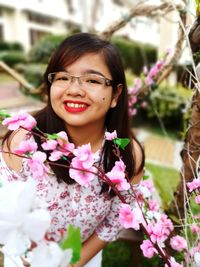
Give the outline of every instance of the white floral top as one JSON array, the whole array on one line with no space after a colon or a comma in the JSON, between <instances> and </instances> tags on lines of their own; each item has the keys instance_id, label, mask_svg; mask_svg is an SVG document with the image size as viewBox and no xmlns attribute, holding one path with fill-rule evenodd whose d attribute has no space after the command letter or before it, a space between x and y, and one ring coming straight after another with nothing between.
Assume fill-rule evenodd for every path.
<instances>
[{"instance_id":1,"label":"white floral top","mask_svg":"<svg viewBox=\"0 0 200 267\"><path fill-rule=\"evenodd\" d=\"M101 188L101 182L97 176L91 183L91 186L86 188L76 183L71 185L69 185L63 182L58 183L55 176L53 174L41 181L37 181L37 196L46 203L52 217L51 227L48 232L48 238L49 238L55 241L60 241L61 237L61 233L67 229L69 224L71 224L75 227L80 227L82 239L83 242L89 238L95 231L99 238L109 242L117 239L119 233L122 228L118 220L119 209L121 201L117 196L110 198L107 193L100 194ZM17 172L10 170L4 161L1 152L0 155L0 183L9 182L14 182L17 180L25 181L32 175L25 159L23 165L21 171ZM133 195L127 192L122 192L127 201L133 206L135 202ZM100 157L99 152L95 154L97 163Z\"/></svg>"}]
</instances>

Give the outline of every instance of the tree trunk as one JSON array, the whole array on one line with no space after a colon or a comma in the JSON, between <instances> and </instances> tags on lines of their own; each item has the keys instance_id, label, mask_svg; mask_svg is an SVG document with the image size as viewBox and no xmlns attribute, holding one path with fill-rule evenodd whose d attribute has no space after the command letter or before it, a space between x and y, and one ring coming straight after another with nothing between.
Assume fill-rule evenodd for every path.
<instances>
[{"instance_id":1,"label":"tree trunk","mask_svg":"<svg viewBox=\"0 0 200 267\"><path fill-rule=\"evenodd\" d=\"M200 93L198 88L197 88L192 100L191 111L191 117L189 122L188 129L184 142L184 146L181 152L182 162L183 160L183 165L181 175L181 180L175 193L175 200L177 208L172 204L171 210L167 213L172 213L178 215L179 218L184 219L185 215L185 210L187 207L185 199L186 195L184 193L186 189L186 183L191 181L198 176L197 171L198 173L199 165L198 159L200 155ZM188 35L192 52L195 53L200 50L200 16L195 21ZM195 78L199 80L200 76L197 69L197 77ZM195 83L198 84L198 81ZM178 212L177 210L178 207Z\"/></svg>"}]
</instances>

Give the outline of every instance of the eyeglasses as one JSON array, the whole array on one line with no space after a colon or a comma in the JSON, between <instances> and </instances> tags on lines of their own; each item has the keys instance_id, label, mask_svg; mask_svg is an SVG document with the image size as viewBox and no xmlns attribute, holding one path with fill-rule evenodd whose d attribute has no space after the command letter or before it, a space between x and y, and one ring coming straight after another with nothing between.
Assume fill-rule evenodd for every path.
<instances>
[{"instance_id":1,"label":"eyeglasses","mask_svg":"<svg viewBox=\"0 0 200 267\"><path fill-rule=\"evenodd\" d=\"M73 76L66 72L57 72L53 73L49 73L48 76L48 81L52 84L63 88L67 88L73 81L73 80L77 79L80 86L87 86L86 88L90 89L97 88L102 88L106 86L110 86L113 85L113 81L102 76L97 74L91 73L79 76Z\"/></svg>"}]
</instances>

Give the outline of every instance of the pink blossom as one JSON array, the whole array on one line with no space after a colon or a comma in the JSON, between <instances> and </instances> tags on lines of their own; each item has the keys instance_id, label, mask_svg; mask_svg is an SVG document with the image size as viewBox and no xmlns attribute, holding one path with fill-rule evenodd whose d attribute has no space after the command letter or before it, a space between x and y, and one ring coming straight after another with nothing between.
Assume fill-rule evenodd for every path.
<instances>
[{"instance_id":1,"label":"pink blossom","mask_svg":"<svg viewBox=\"0 0 200 267\"><path fill-rule=\"evenodd\" d=\"M175 259L172 257L170 259L170 267L184 267L182 263L181 264L177 263ZM165 264L165 267L169 267L168 264Z\"/></svg>"},{"instance_id":2,"label":"pink blossom","mask_svg":"<svg viewBox=\"0 0 200 267\"><path fill-rule=\"evenodd\" d=\"M119 220L122 226L127 229L130 228L132 228L136 230L139 230L140 226L140 222L141 223L143 219L141 211L139 208L134 208L132 211L130 205L126 204L121 204L120 210L119 213Z\"/></svg>"},{"instance_id":3,"label":"pink blossom","mask_svg":"<svg viewBox=\"0 0 200 267\"><path fill-rule=\"evenodd\" d=\"M155 200L151 199L149 200L148 201L148 206L149 210L154 211L158 211L159 210L159 206L157 202Z\"/></svg>"},{"instance_id":4,"label":"pink blossom","mask_svg":"<svg viewBox=\"0 0 200 267\"><path fill-rule=\"evenodd\" d=\"M147 76L145 79L145 83L147 86L151 86L154 82L151 77Z\"/></svg>"},{"instance_id":5,"label":"pink blossom","mask_svg":"<svg viewBox=\"0 0 200 267\"><path fill-rule=\"evenodd\" d=\"M187 249L187 241L182 237L178 235L175 236L170 239L170 244L173 249L180 252L185 249Z\"/></svg>"},{"instance_id":6,"label":"pink blossom","mask_svg":"<svg viewBox=\"0 0 200 267\"><path fill-rule=\"evenodd\" d=\"M152 242L156 243L157 242L164 242L168 237L173 229L173 225L170 219L164 214L163 213L160 217L160 220L155 223L149 223L147 227L147 230L150 236Z\"/></svg>"},{"instance_id":7,"label":"pink blossom","mask_svg":"<svg viewBox=\"0 0 200 267\"><path fill-rule=\"evenodd\" d=\"M189 187L189 192L191 192L199 188L200 188L200 179L199 178L195 179L197 178L193 179L193 181L192 182L188 182L187 185L188 189Z\"/></svg>"},{"instance_id":8,"label":"pink blossom","mask_svg":"<svg viewBox=\"0 0 200 267\"><path fill-rule=\"evenodd\" d=\"M156 66L159 71L164 65L165 63L165 60L163 59L159 59L161 60L157 61Z\"/></svg>"},{"instance_id":9,"label":"pink blossom","mask_svg":"<svg viewBox=\"0 0 200 267\"><path fill-rule=\"evenodd\" d=\"M42 179L47 175L45 175L48 170L48 169L44 164L45 161L47 157L45 153L38 151L34 153L31 159L28 160L28 164L32 172L33 176L33 178L38 179Z\"/></svg>"},{"instance_id":10,"label":"pink blossom","mask_svg":"<svg viewBox=\"0 0 200 267\"><path fill-rule=\"evenodd\" d=\"M2 123L4 125L8 125L8 129L11 130L16 130L21 126L27 129L28 130L32 130L36 125L36 121L31 115L26 112L19 112L19 113L12 116L3 120Z\"/></svg>"},{"instance_id":11,"label":"pink blossom","mask_svg":"<svg viewBox=\"0 0 200 267\"><path fill-rule=\"evenodd\" d=\"M68 142L68 137L66 132L65 131L61 131L56 134L60 137L60 139L64 141L62 142Z\"/></svg>"},{"instance_id":12,"label":"pink blossom","mask_svg":"<svg viewBox=\"0 0 200 267\"><path fill-rule=\"evenodd\" d=\"M57 145L58 144L56 140L48 140L42 144L42 148L45 150L55 150Z\"/></svg>"},{"instance_id":13,"label":"pink blossom","mask_svg":"<svg viewBox=\"0 0 200 267\"><path fill-rule=\"evenodd\" d=\"M134 81L133 87L129 88L128 91L129 95L133 95L137 94L140 89L141 89L142 85L142 80L140 78L136 78Z\"/></svg>"},{"instance_id":14,"label":"pink blossom","mask_svg":"<svg viewBox=\"0 0 200 267\"><path fill-rule=\"evenodd\" d=\"M197 195L195 198L195 202L198 204L200 204L200 195Z\"/></svg>"},{"instance_id":15,"label":"pink blossom","mask_svg":"<svg viewBox=\"0 0 200 267\"><path fill-rule=\"evenodd\" d=\"M149 104L145 101L144 100L141 104L141 107L145 109L148 105Z\"/></svg>"},{"instance_id":16,"label":"pink blossom","mask_svg":"<svg viewBox=\"0 0 200 267\"><path fill-rule=\"evenodd\" d=\"M22 141L19 146L19 147L14 150L14 152L18 154L18 155L22 155L28 153L34 152L36 151L38 147L36 142L28 140L24 141Z\"/></svg>"},{"instance_id":17,"label":"pink blossom","mask_svg":"<svg viewBox=\"0 0 200 267\"><path fill-rule=\"evenodd\" d=\"M196 224L192 224L190 227L190 228L193 234L194 233L199 234L200 232L200 226L199 228Z\"/></svg>"},{"instance_id":18,"label":"pink blossom","mask_svg":"<svg viewBox=\"0 0 200 267\"><path fill-rule=\"evenodd\" d=\"M110 172L106 173L106 175L115 186L116 184L116 188L121 191L124 190L128 190L130 188L130 184L127 181L125 177L125 170L126 166L125 166L123 161L121 160L116 162L115 161L115 165Z\"/></svg>"},{"instance_id":19,"label":"pink blossom","mask_svg":"<svg viewBox=\"0 0 200 267\"><path fill-rule=\"evenodd\" d=\"M78 160L80 159L76 157L72 159L71 166L72 168L69 169L69 173L71 178L73 179L78 183L83 186L88 187L91 183L91 181L95 178L95 174L90 172L94 172L96 171L95 167L92 166L88 168L84 168L83 164L84 162L80 160ZM76 169L73 169L74 168Z\"/></svg>"},{"instance_id":20,"label":"pink blossom","mask_svg":"<svg viewBox=\"0 0 200 267\"><path fill-rule=\"evenodd\" d=\"M74 154L78 159L78 160L82 162L82 165L84 169L88 169L88 168L92 167L92 166L94 163L94 159L92 153L90 144L86 144L86 145L79 146L78 148L74 149L73 154L74 152Z\"/></svg>"},{"instance_id":21,"label":"pink blossom","mask_svg":"<svg viewBox=\"0 0 200 267\"><path fill-rule=\"evenodd\" d=\"M123 161L120 159L120 161L116 161L114 166L112 170L118 171L121 172L125 172L126 167Z\"/></svg>"},{"instance_id":22,"label":"pink blossom","mask_svg":"<svg viewBox=\"0 0 200 267\"><path fill-rule=\"evenodd\" d=\"M110 180L116 187L119 191L128 190L130 188L130 184L127 181L125 177L123 172L118 171L114 170L113 170L110 172L106 173L106 175Z\"/></svg>"},{"instance_id":23,"label":"pink blossom","mask_svg":"<svg viewBox=\"0 0 200 267\"><path fill-rule=\"evenodd\" d=\"M167 239L167 237L164 232L163 229L163 227L161 223L156 223L154 224L148 224L147 226L147 230L150 236L151 241L154 243L158 243L163 242Z\"/></svg>"},{"instance_id":24,"label":"pink blossom","mask_svg":"<svg viewBox=\"0 0 200 267\"><path fill-rule=\"evenodd\" d=\"M166 214L161 214L160 220L164 228L164 233L167 235L169 235L174 228L172 221L168 218Z\"/></svg>"},{"instance_id":25,"label":"pink blossom","mask_svg":"<svg viewBox=\"0 0 200 267\"><path fill-rule=\"evenodd\" d=\"M52 161L56 161L60 159L61 159L62 155L63 157L63 152L62 152L58 150L53 150L55 151L52 151L49 157L49 160Z\"/></svg>"},{"instance_id":26,"label":"pink blossom","mask_svg":"<svg viewBox=\"0 0 200 267\"><path fill-rule=\"evenodd\" d=\"M137 109L133 108L134 109L130 108L129 109L129 115L132 116L136 115L137 113Z\"/></svg>"},{"instance_id":27,"label":"pink blossom","mask_svg":"<svg viewBox=\"0 0 200 267\"><path fill-rule=\"evenodd\" d=\"M63 155L68 156L71 152L72 154L75 147L74 144L69 142L68 137L66 133L67 132L62 131L56 134L60 137L57 140L57 141L59 145L59 150L63 152Z\"/></svg>"},{"instance_id":28,"label":"pink blossom","mask_svg":"<svg viewBox=\"0 0 200 267\"><path fill-rule=\"evenodd\" d=\"M105 132L105 139L109 141L113 141L112 140L117 138L117 133L115 129L113 132Z\"/></svg>"},{"instance_id":29,"label":"pink blossom","mask_svg":"<svg viewBox=\"0 0 200 267\"><path fill-rule=\"evenodd\" d=\"M147 77L151 79L152 78L153 78L158 74L159 70L158 66L156 64L155 66L151 68L149 72Z\"/></svg>"},{"instance_id":30,"label":"pink blossom","mask_svg":"<svg viewBox=\"0 0 200 267\"><path fill-rule=\"evenodd\" d=\"M147 66L144 66L143 68L143 72L146 76L148 72L148 70Z\"/></svg>"},{"instance_id":31,"label":"pink blossom","mask_svg":"<svg viewBox=\"0 0 200 267\"><path fill-rule=\"evenodd\" d=\"M166 53L169 55L171 55L173 53L173 49L169 47L169 48L166 49Z\"/></svg>"},{"instance_id":32,"label":"pink blossom","mask_svg":"<svg viewBox=\"0 0 200 267\"><path fill-rule=\"evenodd\" d=\"M148 258L152 258L157 251L153 246L150 240L143 240L143 242L140 246L140 247L142 251L144 256Z\"/></svg>"},{"instance_id":33,"label":"pink blossom","mask_svg":"<svg viewBox=\"0 0 200 267\"><path fill-rule=\"evenodd\" d=\"M145 180L141 181L141 186L143 186L147 188L150 192L153 192L154 188L153 181L150 179Z\"/></svg>"}]
</instances>

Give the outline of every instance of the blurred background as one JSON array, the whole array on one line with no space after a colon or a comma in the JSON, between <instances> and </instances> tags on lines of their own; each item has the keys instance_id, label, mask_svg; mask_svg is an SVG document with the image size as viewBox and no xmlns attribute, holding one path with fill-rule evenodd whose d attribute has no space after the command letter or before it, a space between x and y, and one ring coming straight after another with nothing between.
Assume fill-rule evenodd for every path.
<instances>
[{"instance_id":1,"label":"blurred background","mask_svg":"<svg viewBox=\"0 0 200 267\"><path fill-rule=\"evenodd\" d=\"M166 1L152 0L147 1L127 0L33 0L29 1L23 0L0 0L0 108L14 112L25 109L29 112L34 112L45 106L45 96L41 93L43 74L50 56L61 41L68 35L78 32L91 32L102 34L111 40L118 48L122 56L129 88L133 88L137 78L142 76L148 70L169 50L175 51L177 47L177 42L181 40L178 57L172 62L170 71L160 84L154 82L148 93L136 98L134 105L134 111L131 115L133 129L145 148L146 158L146 170L150 172L163 208L168 210L173 200L173 195L180 178L180 171L182 164L180 155L190 112L189 108L193 93L191 83L191 74L194 61L186 36L195 19L195 8L194 1L171 1L171 9L166 8ZM123 233L119 241L111 243L104 251L102 267L151 266L159 266L159 258L147 262L142 256L138 246L142 240L141 233ZM5 129L1 127L0 132L1 139L5 132ZM109 31L114 25L118 25L117 30ZM180 25L184 34L180 40ZM181 19L184 13L184 26ZM122 22L123 27L119 26L118 22ZM196 57L196 65L200 57Z\"/></svg>"}]
</instances>

